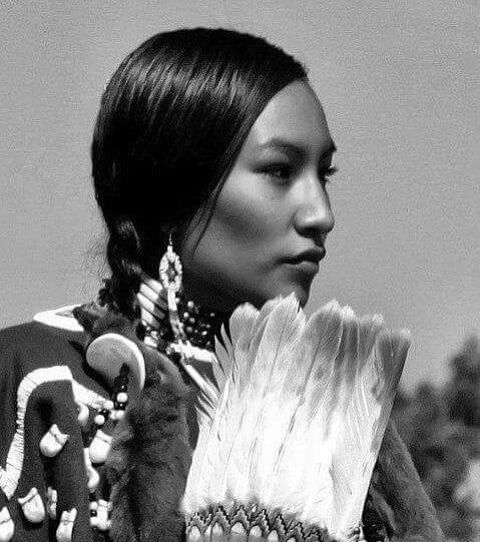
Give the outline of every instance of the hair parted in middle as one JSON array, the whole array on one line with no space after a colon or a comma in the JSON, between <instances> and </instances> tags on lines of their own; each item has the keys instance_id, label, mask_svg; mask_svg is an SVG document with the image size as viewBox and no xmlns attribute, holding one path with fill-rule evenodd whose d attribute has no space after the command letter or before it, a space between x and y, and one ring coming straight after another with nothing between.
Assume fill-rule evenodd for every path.
<instances>
[{"instance_id":1,"label":"hair parted in middle","mask_svg":"<svg viewBox=\"0 0 480 542\"><path fill-rule=\"evenodd\" d=\"M92 142L92 170L96 199L102 211L109 233L107 257L112 273L110 292L117 307L127 315L133 316L133 303L142 271L156 276L160 256L165 247L168 231L186 222L207 202L214 202L254 122L274 95L291 82L306 78L306 71L298 61L262 38L231 30L195 28L162 33L153 36L128 55L112 77L103 95Z\"/></svg>"}]
</instances>

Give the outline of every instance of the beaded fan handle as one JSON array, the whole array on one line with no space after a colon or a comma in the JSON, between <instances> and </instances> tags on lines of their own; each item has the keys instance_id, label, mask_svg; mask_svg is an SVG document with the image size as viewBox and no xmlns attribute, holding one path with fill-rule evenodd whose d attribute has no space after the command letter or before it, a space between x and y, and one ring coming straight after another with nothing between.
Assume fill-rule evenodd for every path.
<instances>
[{"instance_id":1,"label":"beaded fan handle","mask_svg":"<svg viewBox=\"0 0 480 542\"><path fill-rule=\"evenodd\" d=\"M265 509L252 508L240 506L227 513L222 506L215 506L201 513L196 513L186 521L186 542L209 542L213 540L220 542L338 542L330 537L327 530L317 527L306 527L300 522L292 520L288 521L278 512L269 515ZM363 539L360 529L356 529L349 538L349 542L359 542Z\"/></svg>"}]
</instances>

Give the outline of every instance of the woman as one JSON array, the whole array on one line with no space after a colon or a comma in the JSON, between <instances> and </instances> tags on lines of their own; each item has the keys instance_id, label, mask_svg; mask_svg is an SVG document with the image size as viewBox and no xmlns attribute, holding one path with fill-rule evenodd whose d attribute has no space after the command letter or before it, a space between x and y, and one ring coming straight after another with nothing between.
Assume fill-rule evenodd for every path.
<instances>
[{"instance_id":1,"label":"woman","mask_svg":"<svg viewBox=\"0 0 480 542\"><path fill-rule=\"evenodd\" d=\"M325 252L325 242L334 222L327 189L335 148L321 105L307 81L306 72L296 60L259 38L226 30L192 29L154 35L126 58L110 80L103 96L92 145L92 169L96 197L108 228L107 259L113 274L100 293L100 304L74 310L81 327L70 323L70 330L51 327L63 314L38 315L36 322L4 331L1 338L3 360L1 424L6 437L0 445L2 499L0 516L1 540L179 540L185 527L178 511L197 434L194 407L196 392L192 382L204 368L184 366L185 352L175 350L171 344L186 342L205 353L212 350L214 337L238 304L248 302L259 308L272 297L294 293L303 307ZM394 540L441 540L441 532L408 454L392 426L388 427L364 512L365 536L372 541L387 535ZM113 335L126 337L136 348L97 339ZM180 260L184 267L180 285ZM123 417L128 400L132 404Z\"/></svg>"}]
</instances>

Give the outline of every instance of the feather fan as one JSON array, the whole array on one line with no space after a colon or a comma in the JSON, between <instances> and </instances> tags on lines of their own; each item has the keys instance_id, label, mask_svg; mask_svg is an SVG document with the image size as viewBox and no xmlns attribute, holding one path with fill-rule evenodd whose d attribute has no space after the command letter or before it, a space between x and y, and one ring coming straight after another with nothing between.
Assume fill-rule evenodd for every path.
<instances>
[{"instance_id":1,"label":"feather fan","mask_svg":"<svg viewBox=\"0 0 480 542\"><path fill-rule=\"evenodd\" d=\"M229 334L223 331L223 344L217 341L216 350L218 361L213 370L219 389L218 397L205 397L199 412L199 437L192 461L183 502L183 509L187 520L200 512L206 514L220 505L228 515L240 507L266 510L267 514L281 513L283 518L324 529L340 540L349 540L357 533L368 488L409 346L408 332L387 330L380 316L357 317L349 307L342 308L334 301L319 309L308 321L293 295L268 302L260 311L247 304L236 309L229 322Z\"/></svg>"}]
</instances>

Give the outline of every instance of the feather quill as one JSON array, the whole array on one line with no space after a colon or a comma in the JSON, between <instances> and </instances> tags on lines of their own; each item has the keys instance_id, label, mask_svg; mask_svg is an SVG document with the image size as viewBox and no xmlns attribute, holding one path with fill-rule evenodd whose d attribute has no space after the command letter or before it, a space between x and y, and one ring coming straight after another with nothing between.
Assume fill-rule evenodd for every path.
<instances>
[{"instance_id":1,"label":"feather quill","mask_svg":"<svg viewBox=\"0 0 480 542\"><path fill-rule=\"evenodd\" d=\"M243 305L234 312L229 323L229 335L223 330L222 341L215 344L218 363L213 369L219 392L217 398L203 401L199 419L199 437L193 457L183 501L183 509L187 518L221 504L228 513L240 504L246 507L256 505L270 513L280 510L284 517L322 528L327 528L330 534L347 541L359 524L371 476L389 416L409 345L408 333L388 331L379 315L357 318L350 307L342 307L335 300L319 309L308 321L293 295L268 302L260 311L249 305Z\"/></svg>"}]
</instances>

